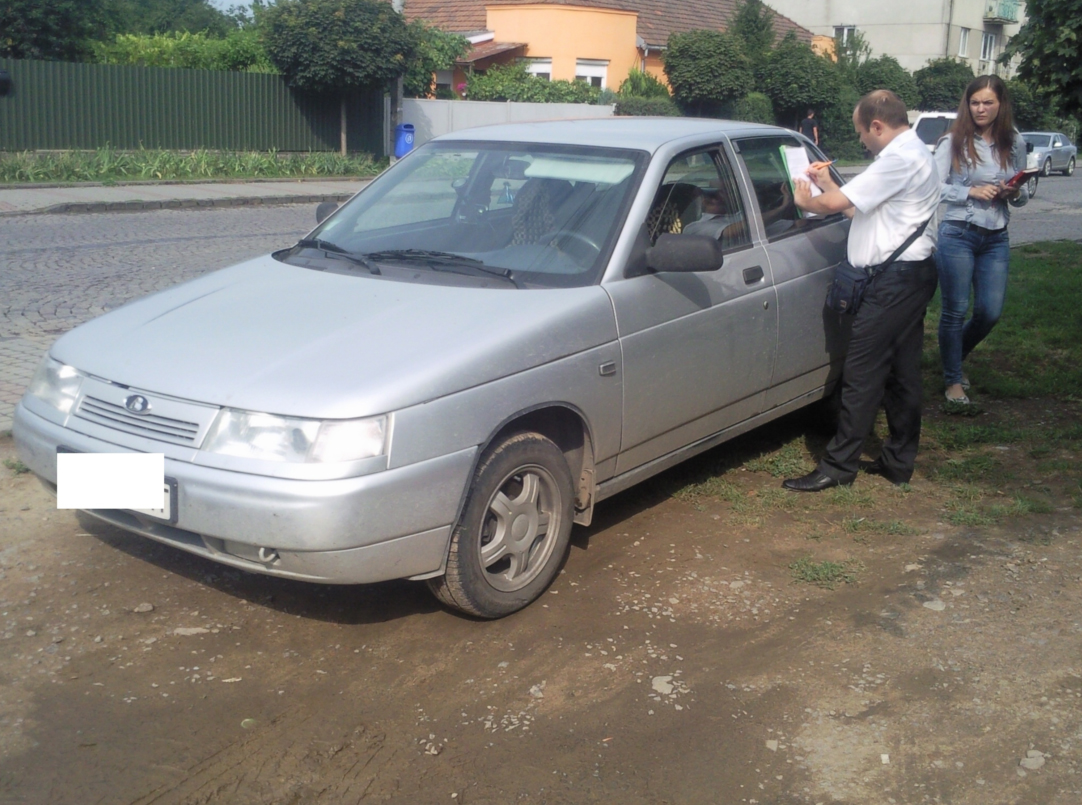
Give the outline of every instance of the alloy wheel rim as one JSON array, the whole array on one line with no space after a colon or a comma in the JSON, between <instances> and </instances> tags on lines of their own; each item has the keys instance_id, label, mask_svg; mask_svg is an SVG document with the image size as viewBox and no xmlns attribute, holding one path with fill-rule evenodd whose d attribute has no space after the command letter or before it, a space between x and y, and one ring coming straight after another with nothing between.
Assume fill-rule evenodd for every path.
<instances>
[{"instance_id":1,"label":"alloy wheel rim","mask_svg":"<svg viewBox=\"0 0 1082 805\"><path fill-rule=\"evenodd\" d=\"M562 526L561 497L555 478L543 466L532 465L516 469L503 479L488 502L480 531L480 562L486 581L494 588L502 592L516 592L534 581L546 566L552 554Z\"/></svg>"}]
</instances>

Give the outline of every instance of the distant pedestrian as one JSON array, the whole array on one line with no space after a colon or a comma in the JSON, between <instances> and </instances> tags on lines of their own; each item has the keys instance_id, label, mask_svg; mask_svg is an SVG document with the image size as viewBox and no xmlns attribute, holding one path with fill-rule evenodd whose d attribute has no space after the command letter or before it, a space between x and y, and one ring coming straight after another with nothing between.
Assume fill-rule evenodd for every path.
<instances>
[{"instance_id":1,"label":"distant pedestrian","mask_svg":"<svg viewBox=\"0 0 1082 805\"><path fill-rule=\"evenodd\" d=\"M934 153L947 209L939 226L936 259L942 298L942 309L939 327L939 345L943 367L946 399L952 403L970 405L968 394L969 382L962 369L962 362L990 332L1002 313L1008 277L1009 243L1007 228L1010 216L1009 205L1023 206L1029 197L1025 184L1012 190L1004 183L1027 165L1026 143L1013 126L1012 108L1005 84L998 76L988 75L975 78L967 87L951 130ZM973 289L973 316L966 322L965 317Z\"/></svg>"},{"instance_id":2,"label":"distant pedestrian","mask_svg":"<svg viewBox=\"0 0 1082 805\"><path fill-rule=\"evenodd\" d=\"M806 117L800 121L799 132L809 139L818 147L820 143L819 130L819 123L815 117L815 111L809 108L806 113Z\"/></svg>"}]
</instances>

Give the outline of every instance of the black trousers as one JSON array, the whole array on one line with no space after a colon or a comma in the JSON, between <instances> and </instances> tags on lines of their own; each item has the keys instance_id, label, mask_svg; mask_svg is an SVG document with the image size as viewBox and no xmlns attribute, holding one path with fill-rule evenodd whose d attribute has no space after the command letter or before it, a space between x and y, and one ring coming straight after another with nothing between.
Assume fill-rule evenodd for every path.
<instances>
[{"instance_id":1,"label":"black trousers","mask_svg":"<svg viewBox=\"0 0 1082 805\"><path fill-rule=\"evenodd\" d=\"M906 482L912 476L921 428L922 394L921 361L926 308L936 289L937 276L934 258L923 261L896 262L874 278L854 319L851 339L843 370L839 427L819 465L821 472L844 483L851 482L856 476L865 439L871 433L880 405L885 408L889 430L880 458L887 476L894 482Z\"/></svg>"}]
</instances>

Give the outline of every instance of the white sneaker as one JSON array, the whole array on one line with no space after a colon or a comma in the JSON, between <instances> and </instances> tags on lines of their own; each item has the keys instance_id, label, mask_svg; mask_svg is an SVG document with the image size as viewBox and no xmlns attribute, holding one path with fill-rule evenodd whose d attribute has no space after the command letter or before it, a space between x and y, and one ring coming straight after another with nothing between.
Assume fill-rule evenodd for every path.
<instances>
[{"instance_id":1,"label":"white sneaker","mask_svg":"<svg viewBox=\"0 0 1082 805\"><path fill-rule=\"evenodd\" d=\"M945 393L945 400L949 403L960 405L971 405L971 400L964 394L960 397L952 397L947 393Z\"/></svg>"}]
</instances>

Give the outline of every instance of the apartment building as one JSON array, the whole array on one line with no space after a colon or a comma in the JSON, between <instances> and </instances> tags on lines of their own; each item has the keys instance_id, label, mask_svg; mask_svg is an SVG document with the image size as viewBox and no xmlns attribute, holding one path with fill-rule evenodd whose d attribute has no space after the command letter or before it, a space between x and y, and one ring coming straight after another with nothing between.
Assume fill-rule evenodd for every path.
<instances>
[{"instance_id":1,"label":"apartment building","mask_svg":"<svg viewBox=\"0 0 1082 805\"><path fill-rule=\"evenodd\" d=\"M838 38L844 41L855 31L859 31L876 56L890 55L909 71L915 71L926 65L929 60L944 57L955 57L968 63L976 74L1005 73L1010 70L996 64L996 59L1024 21L1024 7L1021 0L910 0L900 5L889 3L870 3L865 0L769 0L769 5L820 37Z\"/></svg>"}]
</instances>

